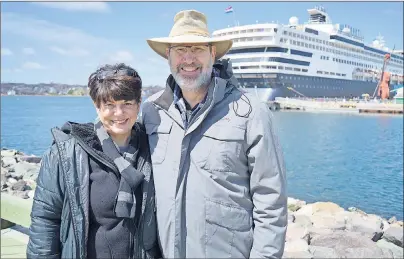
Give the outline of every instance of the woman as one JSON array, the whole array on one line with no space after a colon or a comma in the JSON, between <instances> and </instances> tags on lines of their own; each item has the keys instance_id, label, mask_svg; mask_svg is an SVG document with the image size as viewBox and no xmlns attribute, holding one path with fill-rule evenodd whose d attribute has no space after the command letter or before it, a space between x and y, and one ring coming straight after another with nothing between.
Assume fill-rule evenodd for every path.
<instances>
[{"instance_id":1,"label":"woman","mask_svg":"<svg viewBox=\"0 0 404 259\"><path fill-rule=\"evenodd\" d=\"M99 119L95 124L89 123L84 124L68 122L60 129L52 129L53 143L49 150L44 154L37 182L31 216L30 237L27 249L27 258L152 258L161 256L156 239L156 226L154 204L154 186L151 169L151 162L147 137L144 128L137 120L141 98L142 81L134 69L123 64L112 66L107 64L89 76L89 93L94 103Z\"/></svg>"}]
</instances>

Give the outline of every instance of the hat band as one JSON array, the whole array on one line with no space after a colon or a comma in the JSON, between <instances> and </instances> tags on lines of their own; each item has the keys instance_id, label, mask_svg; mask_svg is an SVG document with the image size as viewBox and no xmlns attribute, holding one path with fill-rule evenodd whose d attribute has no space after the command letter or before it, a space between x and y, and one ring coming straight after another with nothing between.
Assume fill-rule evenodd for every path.
<instances>
[{"instance_id":1,"label":"hat band","mask_svg":"<svg viewBox=\"0 0 404 259\"><path fill-rule=\"evenodd\" d=\"M170 37L187 36L191 35L196 36L198 36L209 37L209 33L208 33L201 31L192 30L188 30L180 33L172 33L168 36Z\"/></svg>"}]
</instances>

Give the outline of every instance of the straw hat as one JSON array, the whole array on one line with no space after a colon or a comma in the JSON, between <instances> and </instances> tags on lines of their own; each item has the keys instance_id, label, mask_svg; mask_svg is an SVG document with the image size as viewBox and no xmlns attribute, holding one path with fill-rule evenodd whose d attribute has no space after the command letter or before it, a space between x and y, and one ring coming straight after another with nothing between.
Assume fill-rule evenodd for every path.
<instances>
[{"instance_id":1,"label":"straw hat","mask_svg":"<svg viewBox=\"0 0 404 259\"><path fill-rule=\"evenodd\" d=\"M194 10L184 10L176 14L174 18L174 24L168 37L154 38L147 40L150 47L161 56L167 59L166 50L171 44L187 44L185 43L196 44L200 43L203 44L209 43L216 47L216 59L218 59L225 55L232 46L232 40L221 40L210 37L207 25L207 20L204 14Z\"/></svg>"}]
</instances>

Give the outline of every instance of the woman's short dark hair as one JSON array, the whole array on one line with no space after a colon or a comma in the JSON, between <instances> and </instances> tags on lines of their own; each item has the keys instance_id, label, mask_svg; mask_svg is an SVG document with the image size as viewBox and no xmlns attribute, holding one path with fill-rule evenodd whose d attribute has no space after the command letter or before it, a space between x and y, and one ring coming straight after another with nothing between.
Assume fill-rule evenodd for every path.
<instances>
[{"instance_id":1,"label":"woman's short dark hair","mask_svg":"<svg viewBox=\"0 0 404 259\"><path fill-rule=\"evenodd\" d=\"M91 74L88 81L89 93L93 101L98 108L103 103L110 101L118 101L122 100L129 101L135 100L139 104L141 101L142 81L136 70L129 66L122 63L114 65L107 64L101 67Z\"/></svg>"}]
</instances>

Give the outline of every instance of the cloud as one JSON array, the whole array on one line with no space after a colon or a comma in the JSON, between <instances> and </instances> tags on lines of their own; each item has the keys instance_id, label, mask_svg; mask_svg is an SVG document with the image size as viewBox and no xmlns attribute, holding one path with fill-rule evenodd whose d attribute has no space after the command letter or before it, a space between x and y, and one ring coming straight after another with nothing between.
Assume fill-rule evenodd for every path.
<instances>
[{"instance_id":1,"label":"cloud","mask_svg":"<svg viewBox=\"0 0 404 259\"><path fill-rule=\"evenodd\" d=\"M93 35L84 30L55 23L50 21L38 19L27 14L22 15L17 13L1 12L2 35L5 37L12 35L17 37L20 42L27 42L41 46L47 46L48 50L61 55L66 55L76 56L67 62L63 62L63 67L67 70L79 70L76 74L68 77L64 75L60 76L62 81L71 79L83 83L81 80L86 79L87 74L105 64L113 64L123 62L133 67L139 71L145 86L153 84L164 85L167 77L170 72L169 67L166 60L160 57L149 48L144 49L140 48L132 49L132 44L129 44L122 39L102 37ZM43 68L49 70L56 68L52 63L52 57L47 62L39 60L40 64L32 62L18 68L23 70L30 69L39 69ZM79 56L85 54L86 49L89 53L84 59ZM41 80L46 81L50 80L48 75ZM22 80L29 81L31 79L27 77ZM56 71L53 77L59 76ZM16 81L22 81L18 77ZM73 68L70 63L74 63Z\"/></svg>"},{"instance_id":2,"label":"cloud","mask_svg":"<svg viewBox=\"0 0 404 259\"><path fill-rule=\"evenodd\" d=\"M1 56L8 56L13 55L13 53L10 49L6 48L1 48Z\"/></svg>"},{"instance_id":3,"label":"cloud","mask_svg":"<svg viewBox=\"0 0 404 259\"><path fill-rule=\"evenodd\" d=\"M402 16L402 9L400 13L400 10L392 9L385 9L381 12L385 15L399 15L401 14Z\"/></svg>"},{"instance_id":4,"label":"cloud","mask_svg":"<svg viewBox=\"0 0 404 259\"><path fill-rule=\"evenodd\" d=\"M40 64L36 62L26 61L28 62L26 62L22 65L22 69L45 69L45 67Z\"/></svg>"},{"instance_id":5,"label":"cloud","mask_svg":"<svg viewBox=\"0 0 404 259\"><path fill-rule=\"evenodd\" d=\"M97 37L78 29L49 22L49 21L37 19L14 13L5 12L1 13L2 27L2 33L9 33L25 37L31 40L36 40L38 41L52 43L64 46L78 45L85 46L89 48L96 46L102 47L106 45L110 45L112 41L101 37Z\"/></svg>"},{"instance_id":6,"label":"cloud","mask_svg":"<svg viewBox=\"0 0 404 259\"><path fill-rule=\"evenodd\" d=\"M88 55L90 53L86 50L81 48L70 48L70 49L53 46L49 48L51 49L50 50L61 55L66 56L73 56L80 57Z\"/></svg>"},{"instance_id":7,"label":"cloud","mask_svg":"<svg viewBox=\"0 0 404 259\"><path fill-rule=\"evenodd\" d=\"M133 61L134 59L134 58L131 52L124 50L119 50L121 51L117 51L110 56L109 61L113 62L114 63L129 63Z\"/></svg>"},{"instance_id":8,"label":"cloud","mask_svg":"<svg viewBox=\"0 0 404 259\"><path fill-rule=\"evenodd\" d=\"M13 71L10 69L3 69L2 67L1 72L2 73L9 73Z\"/></svg>"},{"instance_id":9,"label":"cloud","mask_svg":"<svg viewBox=\"0 0 404 259\"><path fill-rule=\"evenodd\" d=\"M14 68L16 69L1 69L1 73L17 73L22 72L22 69L18 68Z\"/></svg>"},{"instance_id":10,"label":"cloud","mask_svg":"<svg viewBox=\"0 0 404 259\"><path fill-rule=\"evenodd\" d=\"M65 11L80 12L92 12L105 13L110 11L109 5L105 2L38 2L32 4L40 5L46 7L65 10Z\"/></svg>"},{"instance_id":11,"label":"cloud","mask_svg":"<svg viewBox=\"0 0 404 259\"><path fill-rule=\"evenodd\" d=\"M30 47L26 48L23 48L22 50L23 54L28 55L35 55L36 52L35 51L33 48L29 48Z\"/></svg>"}]
</instances>

